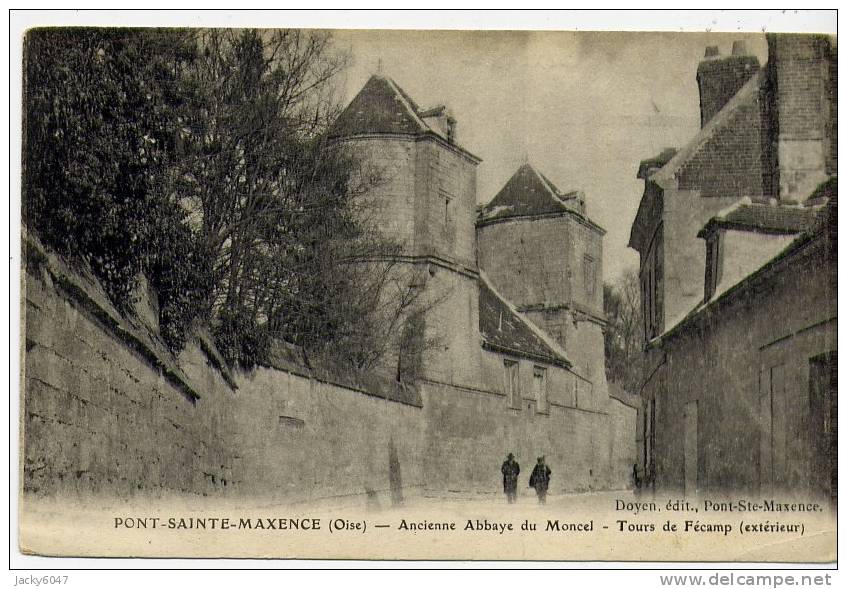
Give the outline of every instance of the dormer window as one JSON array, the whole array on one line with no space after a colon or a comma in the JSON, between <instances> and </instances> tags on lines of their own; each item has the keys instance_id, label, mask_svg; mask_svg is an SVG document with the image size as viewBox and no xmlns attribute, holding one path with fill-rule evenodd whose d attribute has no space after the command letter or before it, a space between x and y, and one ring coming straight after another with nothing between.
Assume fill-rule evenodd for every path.
<instances>
[{"instance_id":1,"label":"dormer window","mask_svg":"<svg viewBox=\"0 0 847 589\"><path fill-rule=\"evenodd\" d=\"M424 121L427 126L438 135L449 142L455 142L456 136L456 120L445 106L441 105L421 112L419 114L420 118Z\"/></svg>"},{"instance_id":2,"label":"dormer window","mask_svg":"<svg viewBox=\"0 0 847 589\"><path fill-rule=\"evenodd\" d=\"M704 302L708 302L715 294L722 272L722 266L720 240L720 235L716 232L711 235L707 240L704 289Z\"/></svg>"}]
</instances>

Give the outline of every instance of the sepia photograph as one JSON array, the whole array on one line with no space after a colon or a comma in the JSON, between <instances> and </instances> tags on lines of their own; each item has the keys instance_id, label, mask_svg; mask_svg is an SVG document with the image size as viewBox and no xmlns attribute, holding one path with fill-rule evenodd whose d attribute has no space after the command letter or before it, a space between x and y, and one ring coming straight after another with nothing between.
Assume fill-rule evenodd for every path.
<instances>
[{"instance_id":1,"label":"sepia photograph","mask_svg":"<svg viewBox=\"0 0 847 589\"><path fill-rule=\"evenodd\" d=\"M817 32L584 30L468 30L289 27L283 12L261 27L158 25L27 26L21 35L20 140L20 249L11 263L20 267L20 361L17 464L17 551L38 556L426 561L835 563L837 559L837 20Z\"/></svg>"}]
</instances>

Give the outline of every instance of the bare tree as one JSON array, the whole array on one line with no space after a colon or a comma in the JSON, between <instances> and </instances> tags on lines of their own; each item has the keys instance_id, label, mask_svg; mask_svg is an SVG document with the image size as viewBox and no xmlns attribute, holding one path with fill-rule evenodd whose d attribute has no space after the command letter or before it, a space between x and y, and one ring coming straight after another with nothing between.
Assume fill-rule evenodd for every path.
<instances>
[{"instance_id":1,"label":"bare tree","mask_svg":"<svg viewBox=\"0 0 847 589\"><path fill-rule=\"evenodd\" d=\"M331 50L328 34L300 31L211 30L199 34L200 55L184 76L193 102L181 136L184 154L180 171L182 200L197 217L208 256L215 260L215 305L230 310L249 304L258 255L270 247L299 242L303 228L314 222L314 217L342 204L338 201L350 198L349 165L336 152L326 149L320 135L337 111L328 98L332 79L344 67L344 58Z\"/></svg>"},{"instance_id":2,"label":"bare tree","mask_svg":"<svg viewBox=\"0 0 847 589\"><path fill-rule=\"evenodd\" d=\"M382 237L373 214L372 190L380 184L383 173L349 146L329 141L326 133L340 111L334 88L335 76L345 67L347 58L333 47L329 33L314 31L211 30L199 34L199 56L184 73L191 104L179 139L184 156L177 174L181 201L191 214L213 268L211 310L221 351L232 362L250 366L267 354L269 338L279 338L301 347L310 356L358 370L370 369L390 354L407 318L422 302L419 288L396 261L401 246Z\"/></svg>"},{"instance_id":3,"label":"bare tree","mask_svg":"<svg viewBox=\"0 0 847 589\"><path fill-rule=\"evenodd\" d=\"M635 392L638 387L641 369L642 347L642 313L640 301L640 284L636 270L629 270L614 282L604 284L604 309L607 320L607 327L605 333L605 352L607 377L611 382L616 382L629 392Z\"/></svg>"}]
</instances>

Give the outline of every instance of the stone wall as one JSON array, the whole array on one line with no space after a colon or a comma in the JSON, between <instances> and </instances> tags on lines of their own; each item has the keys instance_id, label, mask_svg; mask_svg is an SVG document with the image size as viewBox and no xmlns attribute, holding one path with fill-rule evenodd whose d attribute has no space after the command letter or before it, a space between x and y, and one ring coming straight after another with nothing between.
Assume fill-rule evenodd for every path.
<instances>
[{"instance_id":1,"label":"stone wall","mask_svg":"<svg viewBox=\"0 0 847 589\"><path fill-rule=\"evenodd\" d=\"M422 264L426 283L426 291L430 308L426 314L425 335L427 346L424 352L423 376L437 381L468 387L479 387L482 377L480 370L479 289L476 279L465 273L461 273L437 264Z\"/></svg>"},{"instance_id":2,"label":"stone wall","mask_svg":"<svg viewBox=\"0 0 847 589\"><path fill-rule=\"evenodd\" d=\"M562 217L526 220L518 219L480 225L477 229L479 264L491 281L506 299L514 303L519 309L532 306L550 306L567 304L571 297L571 282L568 276L573 245Z\"/></svg>"},{"instance_id":3,"label":"stone wall","mask_svg":"<svg viewBox=\"0 0 847 589\"><path fill-rule=\"evenodd\" d=\"M602 327L603 316L602 265L602 232L569 214L553 217L528 218L481 224L477 227L477 235L480 266L498 290L534 323L559 343L578 372L601 388L605 388L605 372Z\"/></svg>"},{"instance_id":4,"label":"stone wall","mask_svg":"<svg viewBox=\"0 0 847 589\"><path fill-rule=\"evenodd\" d=\"M402 246L404 254L411 254L414 250L415 216L415 172L417 168L417 143L412 139L401 139L387 140L380 138L360 138L342 143L347 149L351 149L367 165L367 169L377 177L377 186L370 190L367 215L384 236Z\"/></svg>"},{"instance_id":5,"label":"stone wall","mask_svg":"<svg viewBox=\"0 0 847 589\"><path fill-rule=\"evenodd\" d=\"M71 268L28 237L25 301L26 356L22 405L24 491L42 496L80 497L95 494L115 497L185 495L249 497L256 500L271 496L281 500L310 500L326 497L353 496L384 502L393 484L401 493L417 492L423 480L417 453L422 444L421 407L414 394L400 403L389 396L342 386L307 372L262 367L233 374L214 366L221 361L203 335L189 343L179 358L174 358L145 326L116 312L94 280Z\"/></svg>"},{"instance_id":6,"label":"stone wall","mask_svg":"<svg viewBox=\"0 0 847 589\"><path fill-rule=\"evenodd\" d=\"M697 402L697 468L699 489L757 491L760 485L763 426L762 397L773 391L773 450L777 488L799 490L808 487L810 463L809 390L809 361L814 357L836 349L836 325L835 266L827 263L820 243L811 245L788 267L772 273L749 290L712 311L701 312L702 319L665 343L666 364L653 379L658 397L656 454L659 483L666 488L683 488L685 460L683 444L685 404Z\"/></svg>"},{"instance_id":7,"label":"stone wall","mask_svg":"<svg viewBox=\"0 0 847 589\"><path fill-rule=\"evenodd\" d=\"M401 245L401 255L397 260L398 265L415 274L422 289L418 306L425 308L427 345L422 364L423 376L445 382L474 387L479 387L479 326L476 253L474 226L476 182L476 162L463 152L434 137L365 136L347 139L344 143L355 148L364 161L378 170L381 180L368 194L373 201L377 226L385 236Z\"/></svg>"},{"instance_id":8,"label":"stone wall","mask_svg":"<svg viewBox=\"0 0 847 589\"><path fill-rule=\"evenodd\" d=\"M440 141L431 138L416 141L415 198L416 205L415 242L415 254L423 256L435 256L453 261L467 268L476 269L476 254L473 228L476 208L476 163L460 152L448 147Z\"/></svg>"},{"instance_id":9,"label":"stone wall","mask_svg":"<svg viewBox=\"0 0 847 589\"><path fill-rule=\"evenodd\" d=\"M431 493L502 493L502 478L500 467L509 452L514 453L522 469L518 485L520 494L533 495L533 491L527 488L529 475L538 456L544 455L553 473L550 488L551 493L575 492L602 489L626 485L620 482L611 483L609 470L611 418L607 413L551 404L547 413L539 412L533 399L527 397L519 409L512 409L505 395L495 391L463 390L428 382L421 390L428 428L427 443L425 455L428 486Z\"/></svg>"},{"instance_id":10,"label":"stone wall","mask_svg":"<svg viewBox=\"0 0 847 589\"><path fill-rule=\"evenodd\" d=\"M59 259L28 240L24 309L26 346L21 407L23 438L23 489L34 494L73 496L95 494L129 496L137 493L214 495L234 486L237 450L228 441L228 414L233 393L219 375L199 393L163 346L142 327L125 319L116 311L94 281L69 268Z\"/></svg>"},{"instance_id":11,"label":"stone wall","mask_svg":"<svg viewBox=\"0 0 847 589\"><path fill-rule=\"evenodd\" d=\"M424 480L418 452L423 445L424 428L419 407L374 396L307 376L261 367L238 376L237 405L233 412L234 444L239 450L241 485L252 500L307 501L325 498L347 498L352 500L385 503L391 501L392 492L406 495L419 493Z\"/></svg>"},{"instance_id":12,"label":"stone wall","mask_svg":"<svg viewBox=\"0 0 847 589\"><path fill-rule=\"evenodd\" d=\"M559 216L516 219L480 224L477 229L477 236L480 266L504 296L520 309L531 307L577 306L601 318L603 313L602 290L602 231L585 225L570 215L564 214ZM593 262L593 273L586 273L584 262L587 257ZM594 284L586 284L585 280L593 274Z\"/></svg>"},{"instance_id":13,"label":"stone wall","mask_svg":"<svg viewBox=\"0 0 847 589\"><path fill-rule=\"evenodd\" d=\"M662 220L664 291L663 303L664 313L664 329L668 329L689 312L704 298L704 274L706 249L704 240L697 237L698 233L708 221L724 208L735 202L738 198L704 198L696 191L666 189L664 197L664 207Z\"/></svg>"},{"instance_id":14,"label":"stone wall","mask_svg":"<svg viewBox=\"0 0 847 589\"><path fill-rule=\"evenodd\" d=\"M634 450L633 424L585 381L564 380L550 373L549 411L538 412L529 383L521 389L527 394L519 408L508 408L502 381L502 359L493 353L484 371L492 383L488 390L451 384L423 383L418 391L344 382L322 372L282 360L272 366L232 374L224 368L207 335L199 334L176 359L146 325L117 313L94 280L28 239L25 304L26 355L22 406L24 491L36 495L68 498L154 496L231 496L261 503L345 498L362 504L385 503L402 496L453 491L500 493L500 465L508 451L514 451L528 470L539 454L545 454L554 472L552 493L626 486L623 469L610 467ZM531 379L531 365L522 372Z\"/></svg>"}]
</instances>

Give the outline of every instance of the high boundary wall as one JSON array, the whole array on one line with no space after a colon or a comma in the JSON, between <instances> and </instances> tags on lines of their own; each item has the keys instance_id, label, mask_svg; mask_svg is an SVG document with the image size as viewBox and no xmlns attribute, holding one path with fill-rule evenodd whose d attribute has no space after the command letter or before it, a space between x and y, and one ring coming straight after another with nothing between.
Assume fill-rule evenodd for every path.
<instances>
[{"instance_id":1,"label":"high boundary wall","mask_svg":"<svg viewBox=\"0 0 847 589\"><path fill-rule=\"evenodd\" d=\"M502 394L455 386L422 383L417 389L345 381L283 361L246 372L228 372L206 334L195 337L178 358L172 357L148 323L118 314L96 282L82 270L73 269L31 237L27 237L24 311L26 352L21 403L23 490L31 496L76 499L93 496L128 498L135 496L231 497L263 504L346 498L364 504L384 504L421 493L501 492L500 465L509 450L520 456L527 478L537 453L545 453L554 471L551 493L623 487L626 483L609 476L609 464L620 451L611 446L622 438L611 431L618 419L609 412L552 407L548 415L509 410Z\"/></svg>"},{"instance_id":2,"label":"high boundary wall","mask_svg":"<svg viewBox=\"0 0 847 589\"><path fill-rule=\"evenodd\" d=\"M552 472L550 493L568 493L627 488L630 476L620 468L621 460L627 460L631 471L635 453L635 410L611 400L612 412L582 409L551 402L547 412L537 412L534 399L524 398L520 409L511 408L505 394L480 390L460 390L449 385L429 382L420 386L428 430L425 468L431 493L502 493L500 466L508 453L513 453L521 468L518 484L519 494L535 495L528 487L528 479L537 458L543 455ZM613 429L622 424L620 433ZM630 430L633 435L624 441Z\"/></svg>"},{"instance_id":3,"label":"high boundary wall","mask_svg":"<svg viewBox=\"0 0 847 589\"><path fill-rule=\"evenodd\" d=\"M174 359L140 324L133 324L121 316L92 279L72 269L27 236L24 306L25 353L21 407L23 446L23 491L37 495L75 498L93 495L116 496L190 494L203 496L223 493L236 485L236 449L226 441L227 416L233 391L211 376L200 397Z\"/></svg>"},{"instance_id":4,"label":"high boundary wall","mask_svg":"<svg viewBox=\"0 0 847 589\"><path fill-rule=\"evenodd\" d=\"M401 493L415 492L423 482L416 455L423 429L416 395L408 392L402 402L331 383L330 379L267 367L231 374L215 366L220 360L203 337L191 341L177 360L142 324L119 315L93 279L68 266L29 237L25 278L25 346L22 410L24 491L38 496L72 498L100 495L112 497L193 495L300 501L357 495L372 501L386 501L392 486Z\"/></svg>"}]
</instances>

